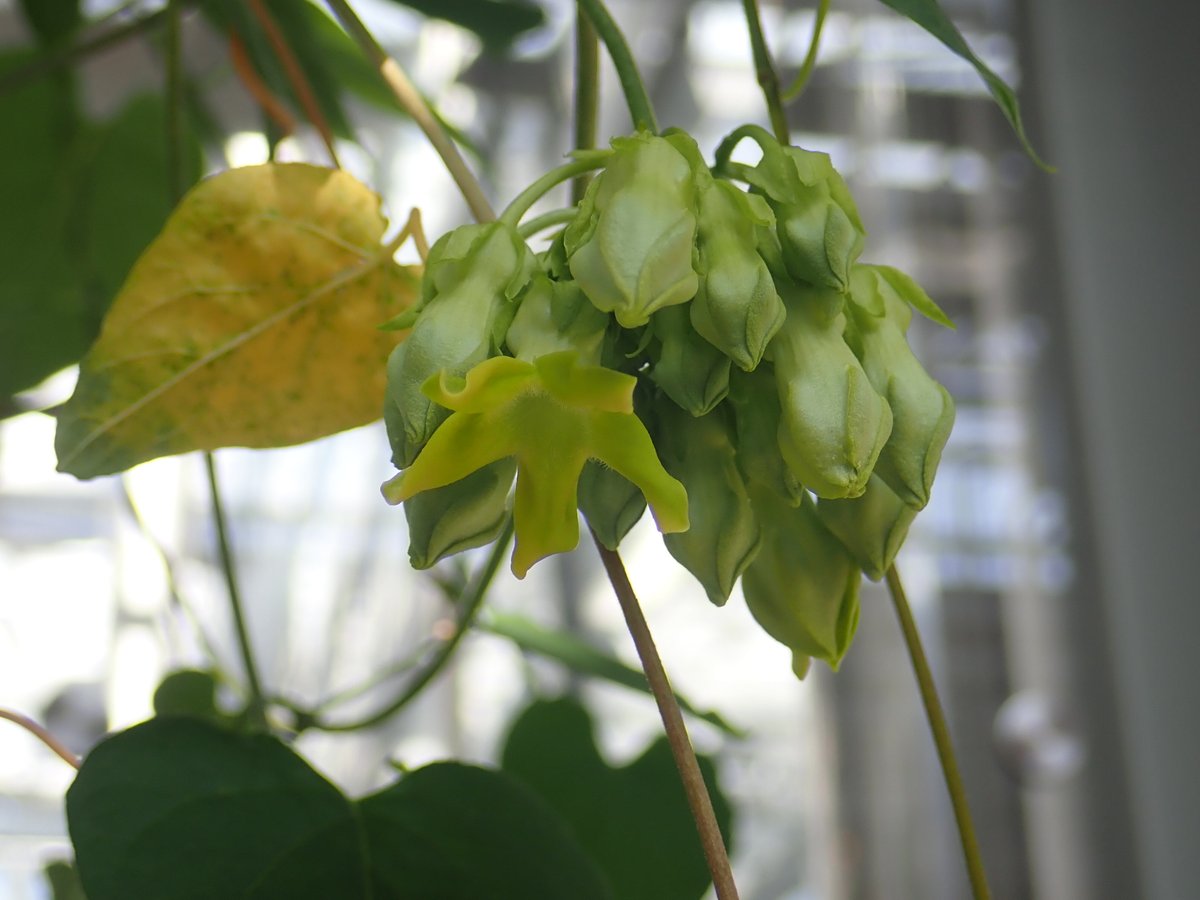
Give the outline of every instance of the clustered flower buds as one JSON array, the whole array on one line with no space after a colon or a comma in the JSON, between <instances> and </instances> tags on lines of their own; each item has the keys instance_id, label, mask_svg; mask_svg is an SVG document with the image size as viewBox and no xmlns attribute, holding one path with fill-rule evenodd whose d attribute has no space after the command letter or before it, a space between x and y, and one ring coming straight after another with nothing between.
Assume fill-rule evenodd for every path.
<instances>
[{"instance_id":1,"label":"clustered flower buds","mask_svg":"<svg viewBox=\"0 0 1200 900\"><path fill-rule=\"evenodd\" d=\"M758 126L744 126L724 140L710 169L691 136L679 131L623 137L589 158L602 168L547 250L534 254L509 212L492 224L463 226L442 237L429 252L419 303L392 325L412 330L390 359L386 421L398 475L383 486L388 502L406 503L412 564L422 569L451 554L495 540L512 503L516 540L511 568L521 578L538 559L576 546L580 510L600 541L614 549L649 505L671 555L697 578L714 604L725 604L740 577L748 606L763 628L793 651L793 669L802 678L813 657L837 667L855 633L860 577L882 578L928 495L954 416L950 395L919 365L906 340L913 309L948 326L949 320L912 279L893 268L859 263L865 233L849 189L826 155L781 145ZM762 146L762 160L753 167L729 162L732 147L745 136Z\"/></svg>"}]
</instances>

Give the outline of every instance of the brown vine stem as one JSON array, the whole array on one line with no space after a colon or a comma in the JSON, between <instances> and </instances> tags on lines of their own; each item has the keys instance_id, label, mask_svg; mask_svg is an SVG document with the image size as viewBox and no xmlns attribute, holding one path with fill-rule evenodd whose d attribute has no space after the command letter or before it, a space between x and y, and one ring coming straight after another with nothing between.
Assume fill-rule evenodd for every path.
<instances>
[{"instance_id":1,"label":"brown vine stem","mask_svg":"<svg viewBox=\"0 0 1200 900\"><path fill-rule=\"evenodd\" d=\"M923 647L898 571L893 564L886 572L886 580L908 649L948 790L961 841L964 858L975 900L990 900L991 896L970 812L965 789L955 756L947 722Z\"/></svg>"},{"instance_id":2,"label":"brown vine stem","mask_svg":"<svg viewBox=\"0 0 1200 900\"><path fill-rule=\"evenodd\" d=\"M669 743L699 835L718 900L737 900L738 895L724 841L677 702L638 600L619 555L606 547L592 535L610 581L616 594L662 719Z\"/></svg>"},{"instance_id":3,"label":"brown vine stem","mask_svg":"<svg viewBox=\"0 0 1200 900\"><path fill-rule=\"evenodd\" d=\"M0 707L0 719L11 721L31 733L57 755L77 770L82 766L80 759L63 745L46 729L34 720L17 712L6 709Z\"/></svg>"},{"instance_id":4,"label":"brown vine stem","mask_svg":"<svg viewBox=\"0 0 1200 900\"><path fill-rule=\"evenodd\" d=\"M303 69L275 20L261 0L248 0L252 12L266 36L282 66L305 115L319 134L334 167L341 168L334 142L334 135L322 111Z\"/></svg>"},{"instance_id":5,"label":"brown vine stem","mask_svg":"<svg viewBox=\"0 0 1200 900\"><path fill-rule=\"evenodd\" d=\"M367 29L346 0L326 0L328 6L350 36L378 68L399 104L413 119L423 131L446 166L477 221L489 222L495 219L495 214L481 187L452 140L440 124L403 69L381 46Z\"/></svg>"}]
</instances>

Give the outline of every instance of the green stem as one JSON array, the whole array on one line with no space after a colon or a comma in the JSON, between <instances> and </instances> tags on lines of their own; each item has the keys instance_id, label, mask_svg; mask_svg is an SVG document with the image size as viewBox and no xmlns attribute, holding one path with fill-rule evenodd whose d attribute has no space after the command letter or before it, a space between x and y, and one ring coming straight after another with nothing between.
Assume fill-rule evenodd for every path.
<instances>
[{"instance_id":1,"label":"green stem","mask_svg":"<svg viewBox=\"0 0 1200 900\"><path fill-rule=\"evenodd\" d=\"M596 31L585 16L576 16L575 128L574 142L576 150L588 150L596 146L599 97L599 43ZM576 206L582 200L591 176L585 173L576 177L572 183L571 204Z\"/></svg>"},{"instance_id":2,"label":"green stem","mask_svg":"<svg viewBox=\"0 0 1200 900\"><path fill-rule=\"evenodd\" d=\"M605 45L616 70L636 129L647 131L657 134L659 130L654 111L632 54L624 37L601 0L578 0L579 9L588 19Z\"/></svg>"},{"instance_id":3,"label":"green stem","mask_svg":"<svg viewBox=\"0 0 1200 900\"><path fill-rule=\"evenodd\" d=\"M806 56L793 82L783 93L783 100L790 102L799 97L807 84L815 65L817 59L824 23L830 7L830 0L820 0L816 14L814 28Z\"/></svg>"},{"instance_id":4,"label":"green stem","mask_svg":"<svg viewBox=\"0 0 1200 900\"><path fill-rule=\"evenodd\" d=\"M699 835L718 900L737 900L738 895L724 841L717 823L711 800L686 729L679 706L637 598L620 557L616 552L608 549L593 535L594 541L621 608L652 693L656 701L668 740Z\"/></svg>"},{"instance_id":5,"label":"green stem","mask_svg":"<svg viewBox=\"0 0 1200 900\"><path fill-rule=\"evenodd\" d=\"M220 493L214 455L205 451L204 456L209 484L214 520L222 569L227 585L228 595L238 643L246 675L249 698L247 712L253 725L263 730L267 730L266 702L250 639L246 621L227 529L227 522Z\"/></svg>"},{"instance_id":6,"label":"green stem","mask_svg":"<svg viewBox=\"0 0 1200 900\"><path fill-rule=\"evenodd\" d=\"M419 672L396 699L376 712L361 719L346 723L314 722L313 727L329 732L343 732L360 730L374 726L392 717L412 701L442 669L452 656L462 638L469 630L505 554L513 534L513 523L510 515L505 524L502 533L496 540L488 558L474 580L469 593L461 606L461 611L455 632Z\"/></svg>"},{"instance_id":7,"label":"green stem","mask_svg":"<svg viewBox=\"0 0 1200 900\"><path fill-rule=\"evenodd\" d=\"M729 162L732 152L740 141L748 137L755 141L762 149L765 154L778 144L767 131L759 125L747 124L736 129L723 139L715 151L713 171L718 175L727 176L730 172L737 171L736 165Z\"/></svg>"},{"instance_id":8,"label":"green stem","mask_svg":"<svg viewBox=\"0 0 1200 900\"><path fill-rule=\"evenodd\" d=\"M748 26L757 80L764 95L773 131L778 141L785 145L790 144L789 130L778 81L762 29L757 0L743 0L743 7Z\"/></svg>"},{"instance_id":9,"label":"green stem","mask_svg":"<svg viewBox=\"0 0 1200 900\"><path fill-rule=\"evenodd\" d=\"M527 240L535 234L543 230L557 225L566 224L573 220L577 214L576 206L571 206L551 211L535 217L521 224L518 229L520 237Z\"/></svg>"},{"instance_id":10,"label":"green stem","mask_svg":"<svg viewBox=\"0 0 1200 900\"><path fill-rule=\"evenodd\" d=\"M962 845L963 854L975 900L987 900L991 897L962 779L956 759L947 723L913 617L897 569L893 566L886 571L886 580L910 656L949 794Z\"/></svg>"},{"instance_id":11,"label":"green stem","mask_svg":"<svg viewBox=\"0 0 1200 900\"><path fill-rule=\"evenodd\" d=\"M558 185L580 174L602 168L611 151L603 150L593 150L584 152L576 159L546 173L526 188L504 209L499 219L515 228L527 211L543 196Z\"/></svg>"},{"instance_id":12,"label":"green stem","mask_svg":"<svg viewBox=\"0 0 1200 900\"><path fill-rule=\"evenodd\" d=\"M496 217L485 194L454 143L398 63L390 57L360 20L346 0L326 0L328 6L350 36L377 67L400 105L417 123L443 161L467 203L475 219L480 222L491 221Z\"/></svg>"},{"instance_id":13,"label":"green stem","mask_svg":"<svg viewBox=\"0 0 1200 900\"><path fill-rule=\"evenodd\" d=\"M36 58L29 63L5 74L0 80L0 96L66 66L71 65L136 35L160 26L167 20L169 10L165 8L70 46L58 48Z\"/></svg>"}]
</instances>

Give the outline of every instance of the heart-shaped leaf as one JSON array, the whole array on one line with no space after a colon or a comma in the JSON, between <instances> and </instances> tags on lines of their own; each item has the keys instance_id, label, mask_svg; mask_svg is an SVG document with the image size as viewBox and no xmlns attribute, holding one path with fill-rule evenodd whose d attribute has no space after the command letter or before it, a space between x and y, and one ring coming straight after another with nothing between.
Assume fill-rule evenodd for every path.
<instances>
[{"instance_id":1,"label":"heart-shaped leaf","mask_svg":"<svg viewBox=\"0 0 1200 900\"><path fill-rule=\"evenodd\" d=\"M361 801L351 801L283 744L271 736L241 734L189 717L157 718L106 740L89 754L67 796L68 823L82 883L90 900L254 898L258 900L479 900L611 900L600 876L551 810L527 789L502 773L451 763L436 764L404 776L401 781Z\"/></svg>"},{"instance_id":2,"label":"heart-shaped leaf","mask_svg":"<svg viewBox=\"0 0 1200 900\"><path fill-rule=\"evenodd\" d=\"M85 478L116 472L157 456L227 446L270 447L300 443L378 419L383 405L386 358L398 338L375 327L411 302L415 278L379 244L386 226L376 195L346 172L302 164L274 164L230 170L206 180L186 195L160 234L137 262L104 321L99 339L83 360L76 392L58 414L57 450L60 470Z\"/></svg>"},{"instance_id":3,"label":"heart-shaped leaf","mask_svg":"<svg viewBox=\"0 0 1200 900\"><path fill-rule=\"evenodd\" d=\"M575 838L599 865L620 900L685 900L702 897L711 882L708 870L671 753L664 737L652 745L637 760L619 769L606 764L595 745L592 721L586 709L573 699L534 702L515 722L502 755L503 768L529 785L571 824ZM699 761L723 835L729 840L732 811L718 787L713 762L704 756Z\"/></svg>"}]
</instances>

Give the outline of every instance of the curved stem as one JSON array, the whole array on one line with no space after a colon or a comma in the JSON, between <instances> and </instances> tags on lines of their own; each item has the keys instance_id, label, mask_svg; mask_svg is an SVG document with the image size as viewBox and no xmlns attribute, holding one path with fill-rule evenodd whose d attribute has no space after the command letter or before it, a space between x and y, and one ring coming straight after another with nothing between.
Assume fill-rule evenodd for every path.
<instances>
[{"instance_id":1,"label":"curved stem","mask_svg":"<svg viewBox=\"0 0 1200 900\"><path fill-rule=\"evenodd\" d=\"M652 692L657 703L671 749L700 838L718 900L737 900L738 896L723 838L677 702L637 598L619 555L605 547L593 533L593 538L620 605Z\"/></svg>"},{"instance_id":2,"label":"curved stem","mask_svg":"<svg viewBox=\"0 0 1200 900\"><path fill-rule=\"evenodd\" d=\"M263 730L267 730L266 702L247 626L233 558L227 531L227 523L220 492L214 454L206 451L204 455L212 505L213 515L222 569L226 581L231 612L234 622L237 639L246 675L248 692L248 714L252 723Z\"/></svg>"},{"instance_id":3,"label":"curved stem","mask_svg":"<svg viewBox=\"0 0 1200 900\"><path fill-rule=\"evenodd\" d=\"M732 165L729 161L733 151L740 141L748 137L755 141L766 153L771 146L776 143L772 138L771 134L759 125L749 124L739 127L724 138L715 150L713 172L723 175L730 171Z\"/></svg>"},{"instance_id":4,"label":"curved stem","mask_svg":"<svg viewBox=\"0 0 1200 900\"><path fill-rule=\"evenodd\" d=\"M543 175L526 188L504 209L499 218L503 222L515 227L526 212L543 196L559 184L586 172L601 168L611 152L603 149L583 152L578 158Z\"/></svg>"},{"instance_id":5,"label":"curved stem","mask_svg":"<svg viewBox=\"0 0 1200 900\"><path fill-rule=\"evenodd\" d=\"M579 9L587 18L603 42L616 69L635 128L657 134L659 130L655 114L632 54L624 37L601 0L578 0Z\"/></svg>"},{"instance_id":6,"label":"curved stem","mask_svg":"<svg viewBox=\"0 0 1200 900\"><path fill-rule=\"evenodd\" d=\"M783 93L783 100L790 102L799 97L806 85L815 66L824 24L830 5L830 0L820 0L816 13L813 32L806 56L793 82Z\"/></svg>"},{"instance_id":7,"label":"curved stem","mask_svg":"<svg viewBox=\"0 0 1200 900\"><path fill-rule=\"evenodd\" d=\"M551 211L535 217L521 224L518 229L520 237L527 240L535 234L547 228L568 223L577 216L577 208L572 206Z\"/></svg>"},{"instance_id":8,"label":"curved stem","mask_svg":"<svg viewBox=\"0 0 1200 900\"><path fill-rule=\"evenodd\" d=\"M596 146L599 97L599 42L595 29L585 16L576 16L575 102L574 106L575 116L574 143L576 150L588 150ZM571 204L576 206L582 199L591 177L585 173L576 177L572 183Z\"/></svg>"},{"instance_id":9,"label":"curved stem","mask_svg":"<svg viewBox=\"0 0 1200 900\"><path fill-rule=\"evenodd\" d=\"M345 732L369 728L390 718L411 702L444 667L469 629L481 606L483 600L505 554L513 534L513 520L509 516L500 535L495 541L491 553L476 577L469 593L462 604L462 610L454 634L444 642L437 652L417 674L396 699L376 712L361 719L346 723L334 723L315 721L312 726L327 732Z\"/></svg>"},{"instance_id":10,"label":"curved stem","mask_svg":"<svg viewBox=\"0 0 1200 900\"><path fill-rule=\"evenodd\" d=\"M987 900L991 897L962 779L958 767L947 723L923 648L898 572L894 565L886 571L886 580L908 649L948 790L962 846L963 854L975 900Z\"/></svg>"},{"instance_id":11,"label":"curved stem","mask_svg":"<svg viewBox=\"0 0 1200 900\"><path fill-rule=\"evenodd\" d=\"M81 765L80 759L55 738L50 732L38 723L30 718L14 711L0 708L0 719L11 721L31 733L57 755L74 768L78 770Z\"/></svg>"},{"instance_id":12,"label":"curved stem","mask_svg":"<svg viewBox=\"0 0 1200 900\"><path fill-rule=\"evenodd\" d=\"M748 26L757 80L765 99L772 127L776 137L780 143L786 145L790 143L789 131L778 81L762 29L757 0L743 0L743 7Z\"/></svg>"},{"instance_id":13,"label":"curved stem","mask_svg":"<svg viewBox=\"0 0 1200 900\"><path fill-rule=\"evenodd\" d=\"M446 166L477 221L482 222L493 221L495 215L478 181L472 173L455 145L398 63L387 54L363 24L346 0L326 0L328 6L350 36L375 64L399 103L423 131Z\"/></svg>"}]
</instances>

